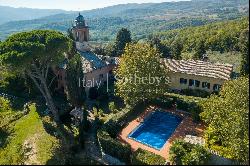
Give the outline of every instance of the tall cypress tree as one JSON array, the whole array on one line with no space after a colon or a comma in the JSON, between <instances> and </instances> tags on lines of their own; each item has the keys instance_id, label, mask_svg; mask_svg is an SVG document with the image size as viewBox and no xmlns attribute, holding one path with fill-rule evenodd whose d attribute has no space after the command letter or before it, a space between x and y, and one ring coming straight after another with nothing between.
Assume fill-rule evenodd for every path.
<instances>
[{"instance_id":1,"label":"tall cypress tree","mask_svg":"<svg viewBox=\"0 0 250 166\"><path fill-rule=\"evenodd\" d=\"M122 28L117 34L115 44L115 48L114 46L115 50L114 49L115 53L115 56L119 56L123 54L124 52L124 51L126 44L131 42L132 41L131 37L131 33L128 29L124 28Z\"/></svg>"},{"instance_id":2,"label":"tall cypress tree","mask_svg":"<svg viewBox=\"0 0 250 166\"><path fill-rule=\"evenodd\" d=\"M87 114L86 109L82 109L83 106L86 99L86 95L84 85L81 83L79 83L79 79L82 80L84 75L83 73L82 66L82 60L80 55L78 54L77 54L72 58L70 59L66 69L67 81L67 87L66 91L67 97L71 104L78 110L83 111L83 118L81 122L80 120L79 131L79 141L81 144L82 145L83 141L82 140L84 131L82 131L87 129Z\"/></svg>"},{"instance_id":3,"label":"tall cypress tree","mask_svg":"<svg viewBox=\"0 0 250 166\"><path fill-rule=\"evenodd\" d=\"M241 71L240 69L241 75L245 75L249 74L249 29L247 29L243 31L240 36L239 45L242 56L241 67Z\"/></svg>"},{"instance_id":4,"label":"tall cypress tree","mask_svg":"<svg viewBox=\"0 0 250 166\"><path fill-rule=\"evenodd\" d=\"M206 54L205 41L201 40L200 39L196 45L195 50L194 48L195 52L194 55L194 59L198 60L202 59L203 55Z\"/></svg>"}]
</instances>

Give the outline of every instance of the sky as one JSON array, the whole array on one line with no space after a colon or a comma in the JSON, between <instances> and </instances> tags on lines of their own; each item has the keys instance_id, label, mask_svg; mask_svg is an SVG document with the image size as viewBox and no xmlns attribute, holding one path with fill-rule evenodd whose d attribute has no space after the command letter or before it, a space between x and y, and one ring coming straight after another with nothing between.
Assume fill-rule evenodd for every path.
<instances>
[{"instance_id":1,"label":"sky","mask_svg":"<svg viewBox=\"0 0 250 166\"><path fill-rule=\"evenodd\" d=\"M117 4L136 3L140 3L157 2L155 3L162 2L179 1L181 0L0 0L0 6L22 7L32 8L49 9L57 9L72 10L76 11L81 10L87 10L109 6L115 5Z\"/></svg>"}]
</instances>

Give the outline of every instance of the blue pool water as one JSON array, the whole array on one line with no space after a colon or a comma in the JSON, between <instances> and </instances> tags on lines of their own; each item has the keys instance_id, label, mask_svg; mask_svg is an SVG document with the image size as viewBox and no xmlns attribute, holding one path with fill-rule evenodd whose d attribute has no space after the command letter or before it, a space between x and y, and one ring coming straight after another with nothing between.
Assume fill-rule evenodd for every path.
<instances>
[{"instance_id":1,"label":"blue pool water","mask_svg":"<svg viewBox=\"0 0 250 166\"><path fill-rule=\"evenodd\" d=\"M159 150L161 149L170 137L181 122L182 118L179 117L167 112L157 111L153 111L144 121L144 122L139 125L135 130L130 133L128 137L148 146L156 149Z\"/></svg>"}]
</instances>

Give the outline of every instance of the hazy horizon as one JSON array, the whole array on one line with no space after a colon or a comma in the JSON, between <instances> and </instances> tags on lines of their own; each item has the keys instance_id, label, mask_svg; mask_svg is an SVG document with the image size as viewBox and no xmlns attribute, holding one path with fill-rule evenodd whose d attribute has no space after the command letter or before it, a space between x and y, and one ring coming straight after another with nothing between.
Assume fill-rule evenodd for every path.
<instances>
[{"instance_id":1,"label":"hazy horizon","mask_svg":"<svg viewBox=\"0 0 250 166\"><path fill-rule=\"evenodd\" d=\"M170 2L185 1L189 1L187 0L93 0L89 1L81 0L45 0L41 1L33 0L21 0L23 1L17 0L0 0L0 6L6 6L18 8L23 8L44 9L60 9L62 10L73 11L88 10L106 7L115 5L133 3L140 3L138 4L145 3L153 3Z\"/></svg>"}]
</instances>

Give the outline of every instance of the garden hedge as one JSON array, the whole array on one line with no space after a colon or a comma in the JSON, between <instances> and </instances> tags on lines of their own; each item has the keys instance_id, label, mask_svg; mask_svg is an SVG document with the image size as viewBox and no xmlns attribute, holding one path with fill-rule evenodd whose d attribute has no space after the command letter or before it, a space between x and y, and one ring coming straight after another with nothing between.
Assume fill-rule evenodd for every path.
<instances>
[{"instance_id":1,"label":"garden hedge","mask_svg":"<svg viewBox=\"0 0 250 166\"><path fill-rule=\"evenodd\" d=\"M205 102L207 98L196 97L192 96L188 96L172 93L166 93L166 97L165 95L166 100L168 100L172 99L174 104L174 101L177 105L177 109L185 111L191 113L193 120L196 122L200 121L200 117L199 115L202 111L201 107L199 106L203 103L201 102Z\"/></svg>"},{"instance_id":2,"label":"garden hedge","mask_svg":"<svg viewBox=\"0 0 250 166\"><path fill-rule=\"evenodd\" d=\"M135 151L132 155L131 160L131 164L134 165L165 165L166 161L163 157L148 151L144 150L140 148L139 149Z\"/></svg>"},{"instance_id":3,"label":"garden hedge","mask_svg":"<svg viewBox=\"0 0 250 166\"><path fill-rule=\"evenodd\" d=\"M105 153L119 159L121 161L126 163L130 163L130 157L132 152L131 149L130 145L126 144L123 144L117 140L112 138L108 133L108 132L102 129L100 130L98 130L97 136L99 140L101 147L104 153Z\"/></svg>"}]
</instances>

